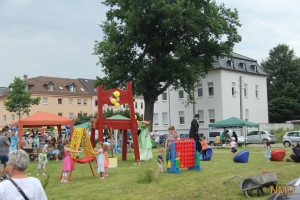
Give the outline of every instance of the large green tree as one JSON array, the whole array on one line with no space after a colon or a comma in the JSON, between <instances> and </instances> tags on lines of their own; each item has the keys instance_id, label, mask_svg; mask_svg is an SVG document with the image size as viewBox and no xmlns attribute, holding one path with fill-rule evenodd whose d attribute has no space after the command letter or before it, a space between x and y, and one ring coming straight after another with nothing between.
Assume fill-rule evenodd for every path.
<instances>
[{"instance_id":1,"label":"large green tree","mask_svg":"<svg viewBox=\"0 0 300 200\"><path fill-rule=\"evenodd\" d=\"M29 114L31 106L34 105L38 105L40 101L40 97L35 98L31 98L31 91L26 90L27 86L27 83L19 78L20 77L15 77L13 82L10 86L10 90L8 92L7 100L4 104L7 111L14 113L15 113L19 116L19 120L23 114Z\"/></svg>"},{"instance_id":2,"label":"large green tree","mask_svg":"<svg viewBox=\"0 0 300 200\"><path fill-rule=\"evenodd\" d=\"M97 84L102 84L105 88L120 87L125 86L126 82L132 81L135 95L144 95L145 107L145 120L151 120L153 116L154 103L157 97L165 91L169 86L173 86L175 89L182 88L189 94L190 99L195 88L195 84L213 68L212 64L215 58L221 57L225 54L229 55L233 48L234 44L241 41L241 37L237 31L237 27L242 26L239 22L237 9L233 11L225 8L224 3L219 6L214 3L207 0L137 0L133 1L129 0L105 0L103 3L111 9L106 13L107 19L101 26L105 36L101 42L96 41L94 54L99 56L99 61L97 64L101 65L106 76L102 78L97 77Z\"/></svg>"},{"instance_id":3,"label":"large green tree","mask_svg":"<svg viewBox=\"0 0 300 200\"><path fill-rule=\"evenodd\" d=\"M286 121L300 118L299 110L300 106L300 85L298 80L300 79L300 59L296 57L293 49L290 49L288 45L284 44L280 44L269 51L269 57L265 60L263 60L261 64L263 68L269 75L267 79L268 92L269 114L269 121L272 123L281 123Z\"/></svg>"}]
</instances>

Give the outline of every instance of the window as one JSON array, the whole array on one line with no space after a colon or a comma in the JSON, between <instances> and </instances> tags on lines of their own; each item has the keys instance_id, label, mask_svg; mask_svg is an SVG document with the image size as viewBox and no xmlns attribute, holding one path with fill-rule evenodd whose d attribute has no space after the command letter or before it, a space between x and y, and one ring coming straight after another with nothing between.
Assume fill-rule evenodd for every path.
<instances>
[{"instance_id":1,"label":"window","mask_svg":"<svg viewBox=\"0 0 300 200\"><path fill-rule=\"evenodd\" d=\"M259 86L257 85L255 85L255 97L258 98L259 96Z\"/></svg>"},{"instance_id":2,"label":"window","mask_svg":"<svg viewBox=\"0 0 300 200\"><path fill-rule=\"evenodd\" d=\"M62 113L58 113L58 116L62 116Z\"/></svg>"},{"instance_id":3,"label":"window","mask_svg":"<svg viewBox=\"0 0 300 200\"><path fill-rule=\"evenodd\" d=\"M249 110L247 109L245 109L245 121L248 121L249 119Z\"/></svg>"},{"instance_id":4,"label":"window","mask_svg":"<svg viewBox=\"0 0 300 200\"><path fill-rule=\"evenodd\" d=\"M162 115L163 123L164 127L166 125L168 125L168 113L167 112L163 112Z\"/></svg>"},{"instance_id":5,"label":"window","mask_svg":"<svg viewBox=\"0 0 300 200\"><path fill-rule=\"evenodd\" d=\"M215 121L215 113L213 109L209 109L208 112L209 110L209 117L210 123L214 123Z\"/></svg>"},{"instance_id":6,"label":"window","mask_svg":"<svg viewBox=\"0 0 300 200\"><path fill-rule=\"evenodd\" d=\"M15 116L13 114L12 116L12 120L10 121L14 121L15 120Z\"/></svg>"},{"instance_id":7,"label":"window","mask_svg":"<svg viewBox=\"0 0 300 200\"><path fill-rule=\"evenodd\" d=\"M138 105L137 106L137 102L135 102L135 109L137 109Z\"/></svg>"},{"instance_id":8,"label":"window","mask_svg":"<svg viewBox=\"0 0 300 200\"><path fill-rule=\"evenodd\" d=\"M87 105L87 100L85 98L83 101L83 105Z\"/></svg>"},{"instance_id":9,"label":"window","mask_svg":"<svg viewBox=\"0 0 300 200\"><path fill-rule=\"evenodd\" d=\"M235 68L234 65L234 61L231 60L230 63L231 68L235 69L233 68Z\"/></svg>"},{"instance_id":10,"label":"window","mask_svg":"<svg viewBox=\"0 0 300 200\"><path fill-rule=\"evenodd\" d=\"M141 115L142 121L144 119L144 115L142 113Z\"/></svg>"},{"instance_id":11,"label":"window","mask_svg":"<svg viewBox=\"0 0 300 200\"><path fill-rule=\"evenodd\" d=\"M47 104L48 103L48 99L45 97L43 97L43 104Z\"/></svg>"},{"instance_id":12,"label":"window","mask_svg":"<svg viewBox=\"0 0 300 200\"><path fill-rule=\"evenodd\" d=\"M143 109L143 103L141 103L141 109Z\"/></svg>"},{"instance_id":13,"label":"window","mask_svg":"<svg viewBox=\"0 0 300 200\"><path fill-rule=\"evenodd\" d=\"M98 106L98 102L99 101L95 100L95 106Z\"/></svg>"},{"instance_id":14,"label":"window","mask_svg":"<svg viewBox=\"0 0 300 200\"><path fill-rule=\"evenodd\" d=\"M198 84L198 97L203 97L203 91L202 84Z\"/></svg>"},{"instance_id":15,"label":"window","mask_svg":"<svg viewBox=\"0 0 300 200\"><path fill-rule=\"evenodd\" d=\"M183 90L179 90L179 99L183 99L184 97L184 91Z\"/></svg>"},{"instance_id":16,"label":"window","mask_svg":"<svg viewBox=\"0 0 300 200\"><path fill-rule=\"evenodd\" d=\"M76 87L74 86L70 86L70 92L76 92Z\"/></svg>"},{"instance_id":17,"label":"window","mask_svg":"<svg viewBox=\"0 0 300 200\"><path fill-rule=\"evenodd\" d=\"M69 113L69 118L71 119L75 118L74 117L73 113Z\"/></svg>"},{"instance_id":18,"label":"window","mask_svg":"<svg viewBox=\"0 0 300 200\"><path fill-rule=\"evenodd\" d=\"M73 105L73 99L71 97L69 100L69 105Z\"/></svg>"},{"instance_id":19,"label":"window","mask_svg":"<svg viewBox=\"0 0 300 200\"><path fill-rule=\"evenodd\" d=\"M167 101L167 92L165 92L167 91L163 92L162 96L162 100L165 101Z\"/></svg>"},{"instance_id":20,"label":"window","mask_svg":"<svg viewBox=\"0 0 300 200\"><path fill-rule=\"evenodd\" d=\"M82 88L79 89L82 91L84 91L84 89Z\"/></svg>"},{"instance_id":21,"label":"window","mask_svg":"<svg viewBox=\"0 0 300 200\"><path fill-rule=\"evenodd\" d=\"M248 91L247 84L244 84L244 97L247 97L248 95Z\"/></svg>"},{"instance_id":22,"label":"window","mask_svg":"<svg viewBox=\"0 0 300 200\"><path fill-rule=\"evenodd\" d=\"M62 99L60 98L58 98L58 104L62 104Z\"/></svg>"},{"instance_id":23,"label":"window","mask_svg":"<svg viewBox=\"0 0 300 200\"><path fill-rule=\"evenodd\" d=\"M86 113L82 114L86 117L87 117L88 113Z\"/></svg>"},{"instance_id":24,"label":"window","mask_svg":"<svg viewBox=\"0 0 300 200\"><path fill-rule=\"evenodd\" d=\"M200 124L204 124L204 111L202 110L198 110L199 118L199 122Z\"/></svg>"},{"instance_id":25,"label":"window","mask_svg":"<svg viewBox=\"0 0 300 200\"><path fill-rule=\"evenodd\" d=\"M53 91L53 85L52 84L48 84L47 87L48 91Z\"/></svg>"},{"instance_id":26,"label":"window","mask_svg":"<svg viewBox=\"0 0 300 200\"><path fill-rule=\"evenodd\" d=\"M6 122L6 115L3 115L3 121Z\"/></svg>"},{"instance_id":27,"label":"window","mask_svg":"<svg viewBox=\"0 0 300 200\"><path fill-rule=\"evenodd\" d=\"M81 118L82 117L82 113L78 113L78 118Z\"/></svg>"},{"instance_id":28,"label":"window","mask_svg":"<svg viewBox=\"0 0 300 200\"><path fill-rule=\"evenodd\" d=\"M184 111L179 111L179 119L180 125L184 125L185 124Z\"/></svg>"},{"instance_id":29,"label":"window","mask_svg":"<svg viewBox=\"0 0 300 200\"><path fill-rule=\"evenodd\" d=\"M209 96L213 96L214 95L214 91L213 84L211 81L209 84L208 82L208 94Z\"/></svg>"},{"instance_id":30,"label":"window","mask_svg":"<svg viewBox=\"0 0 300 200\"><path fill-rule=\"evenodd\" d=\"M153 116L154 125L158 126L159 124L159 122L158 113L154 113Z\"/></svg>"},{"instance_id":31,"label":"window","mask_svg":"<svg viewBox=\"0 0 300 200\"><path fill-rule=\"evenodd\" d=\"M77 102L78 105L81 105L81 99L78 99Z\"/></svg>"},{"instance_id":32,"label":"window","mask_svg":"<svg viewBox=\"0 0 300 200\"><path fill-rule=\"evenodd\" d=\"M235 97L235 95L236 91L235 93L236 89L235 82L232 82L232 96Z\"/></svg>"},{"instance_id":33,"label":"window","mask_svg":"<svg viewBox=\"0 0 300 200\"><path fill-rule=\"evenodd\" d=\"M63 89L60 85L59 88L60 90L64 90Z\"/></svg>"}]
</instances>

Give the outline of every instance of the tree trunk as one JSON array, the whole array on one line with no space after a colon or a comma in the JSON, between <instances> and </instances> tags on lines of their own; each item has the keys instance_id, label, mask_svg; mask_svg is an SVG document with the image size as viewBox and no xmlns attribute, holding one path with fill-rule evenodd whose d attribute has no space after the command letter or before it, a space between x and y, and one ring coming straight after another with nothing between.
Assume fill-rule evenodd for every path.
<instances>
[{"instance_id":1,"label":"tree trunk","mask_svg":"<svg viewBox=\"0 0 300 200\"><path fill-rule=\"evenodd\" d=\"M154 105L156 98L157 97L153 98L155 97L149 98L149 96L148 95L144 95L145 108L144 113L144 120L151 121L152 121L151 126L151 130L152 132L153 123L153 119Z\"/></svg>"}]
</instances>

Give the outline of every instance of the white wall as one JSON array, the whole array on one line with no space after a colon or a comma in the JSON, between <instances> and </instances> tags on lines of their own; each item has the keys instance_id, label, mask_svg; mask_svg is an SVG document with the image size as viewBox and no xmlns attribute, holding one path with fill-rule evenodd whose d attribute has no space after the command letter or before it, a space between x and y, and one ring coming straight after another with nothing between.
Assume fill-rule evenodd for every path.
<instances>
[{"instance_id":1,"label":"white wall","mask_svg":"<svg viewBox=\"0 0 300 200\"><path fill-rule=\"evenodd\" d=\"M243 113L247 108L249 111L249 116L248 121L256 123L268 123L268 108L267 99L266 76L259 76L255 74L249 74L236 71L221 69L223 70L216 70L210 71L206 77L202 81L203 97L198 97L197 90L195 93L196 104L194 106L195 113L198 113L198 110L204 110L204 123L199 125L199 133L208 134L208 124L210 123L209 116L209 109L214 109L215 113L215 122L232 117L240 118L240 112L239 77L242 76L243 82L247 84L248 92L248 96L243 98ZM170 88L168 90L167 101L162 101L162 95L158 96L158 100L154 105L154 113L158 113L159 125L153 126L153 130L157 130L161 133L167 133L168 126L173 125L178 132L182 134L188 133L190 128L190 123L193 118L193 105L186 106L186 100L187 94L184 92L184 99L179 99L178 90L176 91ZM162 112L167 112L169 117L169 121L168 125L162 125ZM213 81L214 93L213 97L208 95L208 83ZM179 111L184 111L185 124L179 124ZM232 82L235 82L237 92L235 96L232 96ZM255 85L259 85L259 98L255 98ZM244 114L244 120L245 118L245 112Z\"/></svg>"}]
</instances>

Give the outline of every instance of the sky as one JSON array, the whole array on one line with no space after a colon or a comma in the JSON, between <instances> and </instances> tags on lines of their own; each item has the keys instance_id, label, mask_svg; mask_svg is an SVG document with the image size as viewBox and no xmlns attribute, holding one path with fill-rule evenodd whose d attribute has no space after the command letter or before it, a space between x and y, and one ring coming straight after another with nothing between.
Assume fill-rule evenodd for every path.
<instances>
[{"instance_id":1,"label":"sky","mask_svg":"<svg viewBox=\"0 0 300 200\"><path fill-rule=\"evenodd\" d=\"M101 41L103 37L102 29L98 25L105 21L107 8L102 4L100 0L0 0L0 68L1 74L0 83L0 87L6 87L13 82L14 77L22 77L26 74L28 78L40 76L95 79L97 76L104 77L101 66L96 64L99 56L93 55L95 40ZM216 0L217 5L224 3L226 8L236 8L239 13L239 18L242 26L237 30L242 37L242 41L234 46L234 52L238 53L256 60L260 63L262 60L267 58L270 50L280 44L287 44L295 51L296 56L300 57L300 28L299 24L300 14L300 0Z\"/></svg>"}]
</instances>

